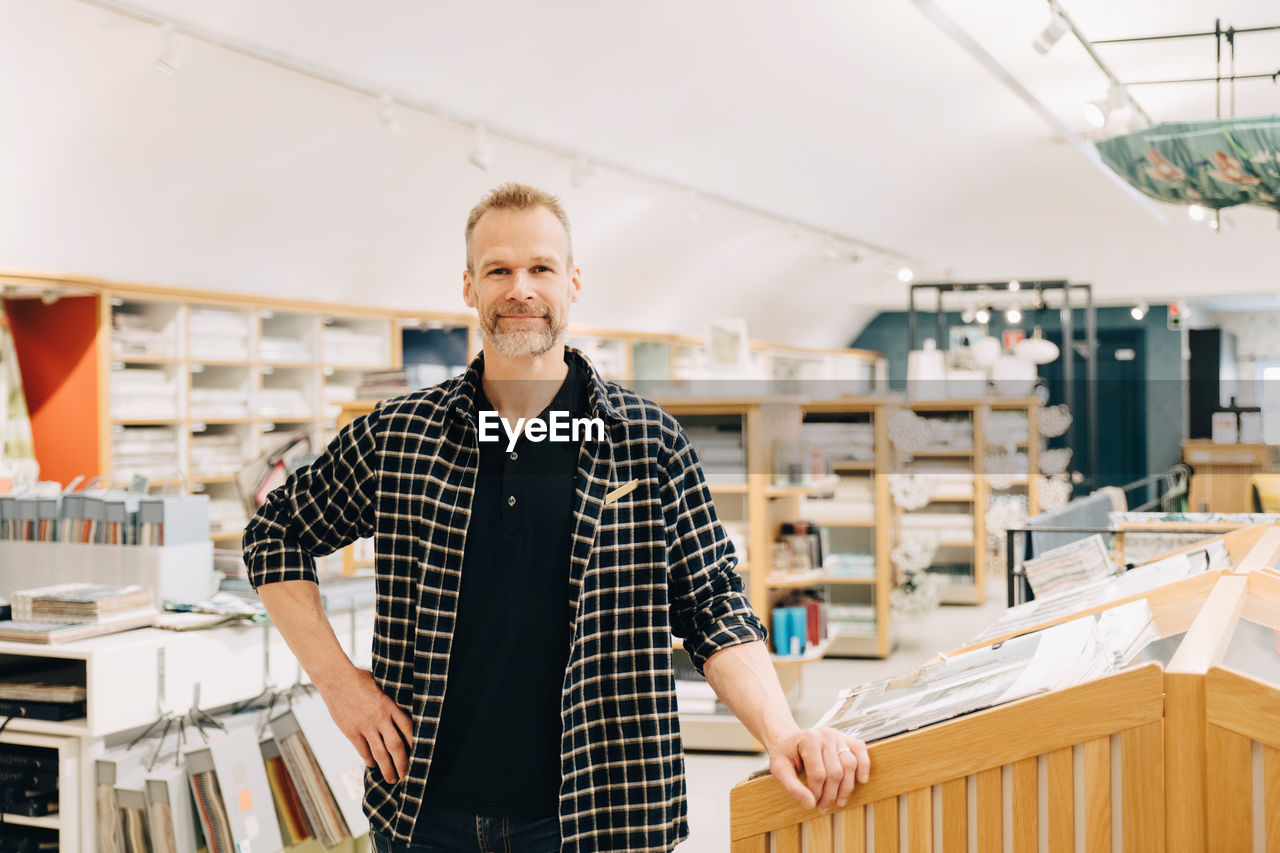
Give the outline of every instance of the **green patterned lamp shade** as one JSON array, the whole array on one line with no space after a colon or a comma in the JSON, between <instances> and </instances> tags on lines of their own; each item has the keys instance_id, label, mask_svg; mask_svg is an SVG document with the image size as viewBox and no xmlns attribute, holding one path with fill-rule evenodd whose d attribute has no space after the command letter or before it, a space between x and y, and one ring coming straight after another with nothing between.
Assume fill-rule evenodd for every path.
<instances>
[{"instance_id":1,"label":"green patterned lamp shade","mask_svg":"<svg viewBox=\"0 0 1280 853\"><path fill-rule=\"evenodd\" d=\"M1243 204L1261 206L1280 211L1280 115L1249 118L1163 124L1097 142L1097 148L1103 161L1126 181L1145 194L1161 201L1219 209Z\"/></svg>"}]
</instances>

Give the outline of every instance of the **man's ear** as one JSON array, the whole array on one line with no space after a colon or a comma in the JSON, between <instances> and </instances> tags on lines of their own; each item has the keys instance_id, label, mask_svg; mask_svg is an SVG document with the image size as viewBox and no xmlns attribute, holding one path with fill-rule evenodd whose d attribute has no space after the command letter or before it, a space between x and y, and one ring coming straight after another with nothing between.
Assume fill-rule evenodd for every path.
<instances>
[{"instance_id":1,"label":"man's ear","mask_svg":"<svg viewBox=\"0 0 1280 853\"><path fill-rule=\"evenodd\" d=\"M581 288L581 273L580 268L575 266L572 270L570 279L569 292L569 301L572 303L578 301Z\"/></svg>"},{"instance_id":2,"label":"man's ear","mask_svg":"<svg viewBox=\"0 0 1280 853\"><path fill-rule=\"evenodd\" d=\"M468 307L475 308L476 304L474 289L474 285L471 276L470 271L464 269L463 276L463 296L464 302Z\"/></svg>"}]
</instances>

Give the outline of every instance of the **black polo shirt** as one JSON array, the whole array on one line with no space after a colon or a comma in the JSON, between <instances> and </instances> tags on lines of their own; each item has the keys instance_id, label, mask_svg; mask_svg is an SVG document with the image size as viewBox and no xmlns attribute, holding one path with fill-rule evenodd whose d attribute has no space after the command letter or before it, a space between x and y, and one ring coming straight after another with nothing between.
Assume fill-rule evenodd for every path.
<instances>
[{"instance_id":1,"label":"black polo shirt","mask_svg":"<svg viewBox=\"0 0 1280 853\"><path fill-rule=\"evenodd\" d=\"M510 453L506 433L499 427L500 440L479 442L479 465L464 551L459 607L438 734L428 777L425 803L489 816L539 818L557 814L561 779L561 694L570 645L569 613L570 533L580 442L531 441L523 433ZM586 375L570 360L569 373L541 417L549 422L551 411L567 411L571 418L587 415ZM495 408L478 388L477 415ZM427 839L431 827L421 826L416 836Z\"/></svg>"}]
</instances>

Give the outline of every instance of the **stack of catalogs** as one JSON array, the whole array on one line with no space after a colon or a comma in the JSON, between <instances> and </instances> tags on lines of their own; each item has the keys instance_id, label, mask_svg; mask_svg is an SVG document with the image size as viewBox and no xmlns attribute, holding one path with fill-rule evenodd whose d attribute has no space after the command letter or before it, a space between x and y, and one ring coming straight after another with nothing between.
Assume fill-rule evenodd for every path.
<instances>
[{"instance_id":1,"label":"stack of catalogs","mask_svg":"<svg viewBox=\"0 0 1280 853\"><path fill-rule=\"evenodd\" d=\"M313 837L298 789L293 780L277 743L273 738L260 743L262 750L266 771L282 832L287 846L296 845Z\"/></svg>"},{"instance_id":2,"label":"stack of catalogs","mask_svg":"<svg viewBox=\"0 0 1280 853\"><path fill-rule=\"evenodd\" d=\"M368 821L363 812L363 779L366 768L358 753L332 722L322 702L312 701L300 703L271 721L271 729L300 798L305 815L316 838L328 849L344 839L362 835L368 831Z\"/></svg>"},{"instance_id":3,"label":"stack of catalogs","mask_svg":"<svg viewBox=\"0 0 1280 853\"><path fill-rule=\"evenodd\" d=\"M242 726L231 725L230 731L213 739L206 746L186 752L186 766L209 853L242 853L247 850L279 851L283 844L258 739L251 719L246 716Z\"/></svg>"},{"instance_id":4,"label":"stack of catalogs","mask_svg":"<svg viewBox=\"0 0 1280 853\"><path fill-rule=\"evenodd\" d=\"M132 777L140 771L148 749L141 745L136 750L121 747L107 750L95 761L95 796L97 815L97 848L100 853L129 853L124 816L121 810L117 785Z\"/></svg>"},{"instance_id":5,"label":"stack of catalogs","mask_svg":"<svg viewBox=\"0 0 1280 853\"><path fill-rule=\"evenodd\" d=\"M147 813L147 806L142 767L136 767L123 779L118 779L115 789L117 808L118 806L125 853L152 853L153 848Z\"/></svg>"},{"instance_id":6,"label":"stack of catalogs","mask_svg":"<svg viewBox=\"0 0 1280 853\"><path fill-rule=\"evenodd\" d=\"M147 772L145 778L145 790L150 837L154 853L196 853L199 846L190 790L183 767L171 759L161 759L153 770Z\"/></svg>"}]
</instances>

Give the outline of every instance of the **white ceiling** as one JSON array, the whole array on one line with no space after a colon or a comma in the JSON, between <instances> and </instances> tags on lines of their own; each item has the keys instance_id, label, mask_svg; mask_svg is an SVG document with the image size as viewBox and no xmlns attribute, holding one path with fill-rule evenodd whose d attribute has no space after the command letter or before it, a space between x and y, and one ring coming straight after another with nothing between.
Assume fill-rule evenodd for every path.
<instances>
[{"instance_id":1,"label":"white ceiling","mask_svg":"<svg viewBox=\"0 0 1280 853\"><path fill-rule=\"evenodd\" d=\"M461 118L890 248L910 258L920 276L976 279L1056 277L1092 282L1101 302L1276 291L1277 217L1264 211L1236 210L1218 235L1175 208L1138 202L924 14L920 7L936 5L1070 130L1083 134L1082 102L1105 95L1106 80L1070 37L1043 58L1030 45L1049 17L1043 0L742 0L412 2L408 0L131 0L129 8ZM710 316L745 315L753 337L813 345L843 345L877 309L904 307L907 288L891 275L899 261L864 251L861 263L829 259L827 238L709 201L692 221L686 193L601 166L581 188L570 185L569 158L497 137L494 167L484 173L465 162L475 135L466 125L399 108L400 133L382 127L378 100L197 39L184 38L181 71L169 78L153 68L161 37L156 25L80 0L0 1L0 264L193 287L458 311L464 213L488 187L507 179L526 180L564 195L586 288L573 319L590 325L699 333ZM1212 28L1214 15L1238 27L1280 24L1280 10L1261 0L1134 2L1062 0L1085 34L1098 38ZM1097 48L1125 80L1212 75L1212 39ZM1213 117L1213 86L1135 87L1133 94L1157 121ZM1280 33L1239 37L1238 73L1273 72ZM1280 90L1268 82L1245 82L1236 90L1239 114L1280 113Z\"/></svg>"}]
</instances>

